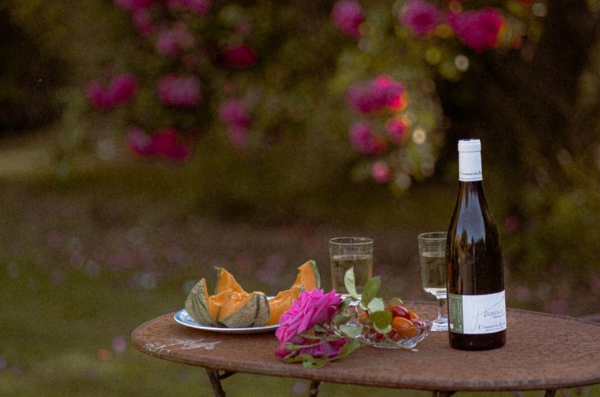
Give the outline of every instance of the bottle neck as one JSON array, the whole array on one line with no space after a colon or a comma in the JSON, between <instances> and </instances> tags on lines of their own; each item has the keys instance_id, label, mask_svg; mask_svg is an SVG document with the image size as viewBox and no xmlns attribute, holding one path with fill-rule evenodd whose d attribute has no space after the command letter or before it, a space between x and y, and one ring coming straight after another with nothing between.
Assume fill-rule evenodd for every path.
<instances>
[{"instance_id":1,"label":"bottle neck","mask_svg":"<svg viewBox=\"0 0 600 397\"><path fill-rule=\"evenodd\" d=\"M481 152L479 151L467 152L459 151L459 182L473 182L482 181L482 173Z\"/></svg>"}]
</instances>

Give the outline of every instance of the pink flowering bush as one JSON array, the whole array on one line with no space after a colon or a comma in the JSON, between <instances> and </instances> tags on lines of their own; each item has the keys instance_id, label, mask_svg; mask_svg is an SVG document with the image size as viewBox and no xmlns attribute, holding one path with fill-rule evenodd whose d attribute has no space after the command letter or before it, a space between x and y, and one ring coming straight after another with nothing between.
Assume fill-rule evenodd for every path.
<instances>
[{"instance_id":1,"label":"pink flowering bush","mask_svg":"<svg viewBox=\"0 0 600 397\"><path fill-rule=\"evenodd\" d=\"M401 190L407 187L406 181L427 177L429 171L419 165L422 159L435 159L441 139L432 139L441 133L439 107L434 95L422 95L422 87L430 76L413 74L405 65L418 64L424 51L409 50L394 32L406 29L413 46L434 41L454 48L458 43L478 53L496 48L503 43L501 35L509 26L499 9L478 7L474 1L445 2L422 0L400 0L395 7L384 3L373 4L359 0L342 0L303 9L294 4L281 4L267 9L259 4L200 0L112 0L128 20L139 50L135 57L125 52L122 60L108 60L102 65L108 77L91 79L84 92L92 108L104 110L124 107L128 112L123 126L131 152L141 157L180 161L189 159L193 151L189 143L198 144L211 131L218 131L235 150L252 150L285 139L304 139L286 130L293 128L308 134L318 133L311 120L319 119L341 130L331 130L331 136L345 136L349 157L357 157L356 168L350 171L358 179L369 179L382 185L402 181ZM457 79L460 72L446 62L439 72L450 80ZM414 149L423 142L411 138L417 129L429 145ZM386 12L391 18L377 18ZM431 56L422 62L434 62Z\"/></svg>"}]
</instances>

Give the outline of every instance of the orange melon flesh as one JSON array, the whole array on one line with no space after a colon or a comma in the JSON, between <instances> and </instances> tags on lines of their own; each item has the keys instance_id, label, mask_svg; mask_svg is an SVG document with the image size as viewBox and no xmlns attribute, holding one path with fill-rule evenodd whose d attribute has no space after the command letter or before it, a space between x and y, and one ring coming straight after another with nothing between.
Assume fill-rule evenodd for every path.
<instances>
[{"instance_id":1,"label":"orange melon flesh","mask_svg":"<svg viewBox=\"0 0 600 397\"><path fill-rule=\"evenodd\" d=\"M295 281L291 288L280 292L273 298L269 299L270 315L269 319L265 325L271 325L278 324L281 316L284 313L289 309L302 291L311 291L316 288L320 288L320 277L314 261L308 261L298 268L298 273Z\"/></svg>"},{"instance_id":2,"label":"orange melon flesh","mask_svg":"<svg viewBox=\"0 0 600 397\"><path fill-rule=\"evenodd\" d=\"M209 295L205 279L201 279L189 294L185 307L194 320L200 324L214 326L239 327L248 327L264 325L274 325L279 323L281 315L289 309L302 291L310 291L316 288L320 288L320 276L315 262L311 260L298 267L298 272L295 282L289 289L280 292L274 297L269 299L261 292L257 291L250 293L246 292L237 281L233 275L223 268L216 267L218 277L214 295Z\"/></svg>"},{"instance_id":3,"label":"orange melon flesh","mask_svg":"<svg viewBox=\"0 0 600 397\"><path fill-rule=\"evenodd\" d=\"M302 286L294 286L289 289L279 292L274 298L269 299L270 315L269 319L265 325L272 325L279 324L280 319L281 315L287 311L292 305L294 300L297 299L302 290Z\"/></svg>"},{"instance_id":4,"label":"orange melon flesh","mask_svg":"<svg viewBox=\"0 0 600 397\"><path fill-rule=\"evenodd\" d=\"M320 275L314 261L311 260L306 262L298 268L298 274L293 287L299 286L303 286L306 291L311 291L316 288L320 288Z\"/></svg>"},{"instance_id":5,"label":"orange melon flesh","mask_svg":"<svg viewBox=\"0 0 600 397\"><path fill-rule=\"evenodd\" d=\"M236 280L234 276L225 269L223 268L215 267L218 273L217 282L215 289L215 296L224 291L243 293L246 293L241 286Z\"/></svg>"}]
</instances>

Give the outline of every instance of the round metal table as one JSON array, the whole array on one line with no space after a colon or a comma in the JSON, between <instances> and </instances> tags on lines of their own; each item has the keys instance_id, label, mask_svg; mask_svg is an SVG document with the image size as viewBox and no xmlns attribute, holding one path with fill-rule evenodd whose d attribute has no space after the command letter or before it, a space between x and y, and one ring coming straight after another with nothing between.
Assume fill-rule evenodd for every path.
<instances>
[{"instance_id":1,"label":"round metal table","mask_svg":"<svg viewBox=\"0 0 600 397\"><path fill-rule=\"evenodd\" d=\"M489 351L475 352L458 351L449 347L447 332L432 332L417 346L418 352L364 347L342 360L331 362L321 369L305 369L299 364L286 364L273 354L279 343L273 333L246 335L234 335L214 333L191 328L176 323L172 314L162 315L139 326L132 334L132 342L139 350L157 358L206 368L216 396L225 396L220 380L236 372L272 376L308 379L313 381L309 395L317 396L319 382L327 382L402 389L432 390L434 396L449 395L457 391L512 391L545 390L547 396L553 396L557 389L600 384L600 324L574 318L513 309L507 309L507 343L503 348ZM423 302L406 302L407 306L412 308L424 318L435 318L435 303Z\"/></svg>"}]
</instances>

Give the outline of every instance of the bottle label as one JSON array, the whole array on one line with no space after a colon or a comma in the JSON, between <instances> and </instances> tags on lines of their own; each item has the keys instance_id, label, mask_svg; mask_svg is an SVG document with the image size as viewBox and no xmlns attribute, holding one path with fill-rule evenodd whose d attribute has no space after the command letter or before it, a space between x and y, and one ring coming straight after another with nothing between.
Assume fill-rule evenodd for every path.
<instances>
[{"instance_id":1,"label":"bottle label","mask_svg":"<svg viewBox=\"0 0 600 397\"><path fill-rule=\"evenodd\" d=\"M482 334L495 333L506 329L506 318L505 291L496 293L481 295L466 295L448 294L449 316L449 324L451 332L462 334Z\"/></svg>"},{"instance_id":2,"label":"bottle label","mask_svg":"<svg viewBox=\"0 0 600 397\"><path fill-rule=\"evenodd\" d=\"M481 152L459 152L459 181L467 182L478 181L482 181L482 175Z\"/></svg>"}]
</instances>

